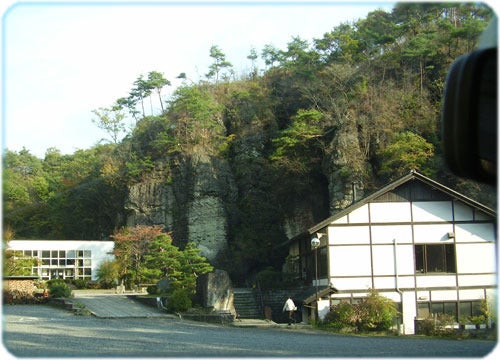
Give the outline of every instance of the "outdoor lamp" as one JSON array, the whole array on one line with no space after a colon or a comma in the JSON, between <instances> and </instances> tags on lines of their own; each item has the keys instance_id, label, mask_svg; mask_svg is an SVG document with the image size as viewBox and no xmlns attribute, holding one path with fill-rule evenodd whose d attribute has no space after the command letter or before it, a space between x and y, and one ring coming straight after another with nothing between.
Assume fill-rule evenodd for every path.
<instances>
[{"instance_id":1,"label":"outdoor lamp","mask_svg":"<svg viewBox=\"0 0 500 360\"><path fill-rule=\"evenodd\" d=\"M318 248L320 244L320 240L316 237L315 237L311 239L311 247L314 249L315 253L315 276L316 296L316 310L315 308L316 318L318 315L317 310L318 304L318 269L317 252L317 248Z\"/></svg>"}]
</instances>

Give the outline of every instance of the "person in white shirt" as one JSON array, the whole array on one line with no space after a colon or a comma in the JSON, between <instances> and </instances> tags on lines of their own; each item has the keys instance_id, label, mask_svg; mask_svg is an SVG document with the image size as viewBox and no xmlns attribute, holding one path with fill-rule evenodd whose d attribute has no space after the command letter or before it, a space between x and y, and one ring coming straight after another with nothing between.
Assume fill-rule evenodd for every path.
<instances>
[{"instance_id":1,"label":"person in white shirt","mask_svg":"<svg viewBox=\"0 0 500 360\"><path fill-rule=\"evenodd\" d=\"M291 297L288 297L288 298L285 303L283 308L283 312L288 311L289 315L288 320L288 325L291 325L293 319L294 323L293 314L296 309L296 307Z\"/></svg>"}]
</instances>

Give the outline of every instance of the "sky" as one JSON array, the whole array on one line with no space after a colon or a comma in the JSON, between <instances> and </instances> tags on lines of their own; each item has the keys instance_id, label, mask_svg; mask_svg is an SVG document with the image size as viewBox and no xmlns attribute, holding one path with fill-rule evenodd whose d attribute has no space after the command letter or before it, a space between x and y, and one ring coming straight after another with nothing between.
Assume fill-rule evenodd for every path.
<instances>
[{"instance_id":1,"label":"sky","mask_svg":"<svg viewBox=\"0 0 500 360\"><path fill-rule=\"evenodd\" d=\"M119 1L96 2L80 1L44 1L16 2L3 0L0 9L2 16L2 129L2 150L20 151L24 147L37 157L44 158L47 148L56 148L63 154L72 154L79 149L88 149L103 140L110 141L110 137L92 122L94 109L109 107L120 97L127 97L137 78L151 71L161 72L173 85L164 89L164 100L168 100L176 86L182 83L176 77L183 72L194 82L204 79L212 60L209 55L211 46L216 45L223 51L238 76L249 72L252 63L246 58L253 47L259 55L267 43L284 50L294 35L309 41L319 38L340 24L365 18L370 11L381 9L390 12L395 2L383 1L374 2L338 1L246 1L196 1L131 2Z\"/></svg>"}]
</instances>

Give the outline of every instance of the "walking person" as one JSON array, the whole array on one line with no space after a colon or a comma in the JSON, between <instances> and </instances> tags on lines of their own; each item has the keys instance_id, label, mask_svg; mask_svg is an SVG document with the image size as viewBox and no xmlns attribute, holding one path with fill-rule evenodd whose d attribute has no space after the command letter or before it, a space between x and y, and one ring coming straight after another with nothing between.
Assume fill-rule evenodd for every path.
<instances>
[{"instance_id":1,"label":"walking person","mask_svg":"<svg viewBox=\"0 0 500 360\"><path fill-rule=\"evenodd\" d=\"M285 303L283 308L283 312L288 311L289 316L288 317L288 325L290 326L293 320L294 323L293 314L296 309L297 309L293 301L290 296L289 296Z\"/></svg>"}]
</instances>

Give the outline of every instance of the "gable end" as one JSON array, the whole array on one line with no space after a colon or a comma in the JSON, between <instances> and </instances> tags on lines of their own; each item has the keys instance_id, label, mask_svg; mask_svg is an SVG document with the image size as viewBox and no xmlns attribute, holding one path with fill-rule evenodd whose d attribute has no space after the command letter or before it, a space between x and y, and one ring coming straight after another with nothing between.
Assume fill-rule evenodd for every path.
<instances>
[{"instance_id":1,"label":"gable end","mask_svg":"<svg viewBox=\"0 0 500 360\"><path fill-rule=\"evenodd\" d=\"M372 202L403 202L407 201L411 202L416 201L445 201L452 200L452 197L447 194L416 179L413 179L395 188L388 191L373 199Z\"/></svg>"}]
</instances>

